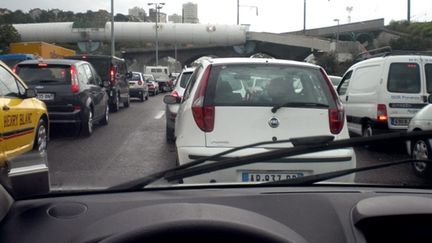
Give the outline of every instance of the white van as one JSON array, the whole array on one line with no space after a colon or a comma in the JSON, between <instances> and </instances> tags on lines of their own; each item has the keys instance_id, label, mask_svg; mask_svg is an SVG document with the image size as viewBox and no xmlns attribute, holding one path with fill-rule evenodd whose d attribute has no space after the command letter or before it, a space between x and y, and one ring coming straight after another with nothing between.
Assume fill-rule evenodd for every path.
<instances>
[{"instance_id":1,"label":"white van","mask_svg":"<svg viewBox=\"0 0 432 243\"><path fill-rule=\"evenodd\" d=\"M428 96L432 91L432 57L428 56L412 55L387 55L389 56L378 57L359 62L348 69L337 89L339 95L344 105L347 118L349 131L358 135L367 136L385 132L406 130L411 119L419 110L427 104Z\"/></svg>"},{"instance_id":2,"label":"white van","mask_svg":"<svg viewBox=\"0 0 432 243\"><path fill-rule=\"evenodd\" d=\"M153 75L157 82L167 82L169 79L169 68L166 66L146 66L145 70L145 74L149 74Z\"/></svg>"}]
</instances>

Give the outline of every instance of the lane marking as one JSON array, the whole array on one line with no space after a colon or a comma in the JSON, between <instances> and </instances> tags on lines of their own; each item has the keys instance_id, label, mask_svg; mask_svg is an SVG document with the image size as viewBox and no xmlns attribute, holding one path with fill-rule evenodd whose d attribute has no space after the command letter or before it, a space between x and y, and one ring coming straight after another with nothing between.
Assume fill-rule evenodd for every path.
<instances>
[{"instance_id":1,"label":"lane marking","mask_svg":"<svg viewBox=\"0 0 432 243\"><path fill-rule=\"evenodd\" d=\"M153 118L156 119L160 119L165 115L165 111L161 111Z\"/></svg>"}]
</instances>

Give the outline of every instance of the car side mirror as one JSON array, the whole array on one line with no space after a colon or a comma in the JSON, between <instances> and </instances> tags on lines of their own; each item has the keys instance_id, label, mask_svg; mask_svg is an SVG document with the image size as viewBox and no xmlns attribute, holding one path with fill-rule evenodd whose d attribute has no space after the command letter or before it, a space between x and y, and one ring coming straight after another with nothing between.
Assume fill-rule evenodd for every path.
<instances>
[{"instance_id":1,"label":"car side mirror","mask_svg":"<svg viewBox=\"0 0 432 243\"><path fill-rule=\"evenodd\" d=\"M176 104L181 102L181 98L177 96L167 95L165 95L163 101L166 104Z\"/></svg>"},{"instance_id":2,"label":"car side mirror","mask_svg":"<svg viewBox=\"0 0 432 243\"><path fill-rule=\"evenodd\" d=\"M25 90L25 97L29 98L33 98L37 97L37 93L35 89L33 89L29 88Z\"/></svg>"}]
</instances>

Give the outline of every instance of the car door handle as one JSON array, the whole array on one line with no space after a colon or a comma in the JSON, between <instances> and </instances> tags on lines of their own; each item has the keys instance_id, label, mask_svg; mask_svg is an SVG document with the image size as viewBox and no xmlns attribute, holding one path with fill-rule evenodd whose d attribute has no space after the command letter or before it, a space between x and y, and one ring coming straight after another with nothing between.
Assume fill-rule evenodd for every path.
<instances>
[{"instance_id":1,"label":"car door handle","mask_svg":"<svg viewBox=\"0 0 432 243\"><path fill-rule=\"evenodd\" d=\"M346 96L345 99L347 102L349 98L349 96Z\"/></svg>"},{"instance_id":2,"label":"car door handle","mask_svg":"<svg viewBox=\"0 0 432 243\"><path fill-rule=\"evenodd\" d=\"M3 111L6 111L11 110L9 109L11 108L6 105L5 105L2 107Z\"/></svg>"}]
</instances>

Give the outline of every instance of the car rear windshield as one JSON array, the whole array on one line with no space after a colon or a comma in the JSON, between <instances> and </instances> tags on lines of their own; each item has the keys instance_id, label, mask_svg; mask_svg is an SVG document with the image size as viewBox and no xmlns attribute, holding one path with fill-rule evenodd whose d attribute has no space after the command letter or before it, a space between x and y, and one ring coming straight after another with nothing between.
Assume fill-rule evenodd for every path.
<instances>
[{"instance_id":1,"label":"car rear windshield","mask_svg":"<svg viewBox=\"0 0 432 243\"><path fill-rule=\"evenodd\" d=\"M185 88L192 74L192 72L185 72L181 75L180 86L180 87Z\"/></svg>"},{"instance_id":2,"label":"car rear windshield","mask_svg":"<svg viewBox=\"0 0 432 243\"><path fill-rule=\"evenodd\" d=\"M111 63L109 59L107 58L85 58L87 59L82 59L92 64L92 65L103 81L109 80L109 75Z\"/></svg>"},{"instance_id":3,"label":"car rear windshield","mask_svg":"<svg viewBox=\"0 0 432 243\"><path fill-rule=\"evenodd\" d=\"M390 67L387 86L389 92L404 93L419 93L421 88L420 77L419 65L415 63L391 63Z\"/></svg>"},{"instance_id":4,"label":"car rear windshield","mask_svg":"<svg viewBox=\"0 0 432 243\"><path fill-rule=\"evenodd\" d=\"M38 84L42 83L47 84L71 84L71 80L70 65L42 65L36 64L34 65L19 65L17 69L17 74L28 84Z\"/></svg>"},{"instance_id":5,"label":"car rear windshield","mask_svg":"<svg viewBox=\"0 0 432 243\"><path fill-rule=\"evenodd\" d=\"M279 105L291 102L298 104L322 104L320 107L333 105L329 88L319 69L286 65L252 64L213 65L209 79L209 87L206 96L206 103L217 105L230 106L270 106Z\"/></svg>"},{"instance_id":6,"label":"car rear windshield","mask_svg":"<svg viewBox=\"0 0 432 243\"><path fill-rule=\"evenodd\" d=\"M133 74L130 80L133 81L140 81L141 80L140 75L140 74L133 73Z\"/></svg>"}]
</instances>

